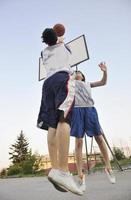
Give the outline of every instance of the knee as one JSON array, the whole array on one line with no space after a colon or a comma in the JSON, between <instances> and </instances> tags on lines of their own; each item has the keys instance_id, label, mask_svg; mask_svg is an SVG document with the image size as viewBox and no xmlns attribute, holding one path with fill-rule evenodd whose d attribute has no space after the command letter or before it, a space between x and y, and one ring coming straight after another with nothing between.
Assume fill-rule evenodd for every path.
<instances>
[{"instance_id":1,"label":"knee","mask_svg":"<svg viewBox=\"0 0 131 200\"><path fill-rule=\"evenodd\" d=\"M97 143L102 144L103 142L103 138L101 134L100 136L96 136L95 139Z\"/></svg>"},{"instance_id":2,"label":"knee","mask_svg":"<svg viewBox=\"0 0 131 200\"><path fill-rule=\"evenodd\" d=\"M48 145L53 146L57 145L56 144L56 140L52 139L48 140Z\"/></svg>"}]
</instances>

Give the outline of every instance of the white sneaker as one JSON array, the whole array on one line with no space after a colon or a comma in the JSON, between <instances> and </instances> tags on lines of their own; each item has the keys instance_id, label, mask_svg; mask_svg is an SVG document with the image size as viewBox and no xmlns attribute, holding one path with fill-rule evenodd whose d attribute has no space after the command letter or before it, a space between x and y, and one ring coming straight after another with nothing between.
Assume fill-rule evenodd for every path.
<instances>
[{"instance_id":1,"label":"white sneaker","mask_svg":"<svg viewBox=\"0 0 131 200\"><path fill-rule=\"evenodd\" d=\"M56 169L51 169L48 176L48 180L52 183L56 190L60 191L61 192L69 192L63 188L63 187L58 184L56 184L50 177L58 170Z\"/></svg>"},{"instance_id":2,"label":"white sneaker","mask_svg":"<svg viewBox=\"0 0 131 200\"><path fill-rule=\"evenodd\" d=\"M79 195L83 195L83 191L80 190L73 179L73 178L69 172L65 172L61 170L56 170L52 169L48 175L48 178L58 185L66 190L67 190L75 194Z\"/></svg>"},{"instance_id":3,"label":"white sneaker","mask_svg":"<svg viewBox=\"0 0 131 200\"><path fill-rule=\"evenodd\" d=\"M112 170L109 170L105 168L105 171L110 182L110 183L115 184L116 183L116 179L114 174Z\"/></svg>"},{"instance_id":4,"label":"white sneaker","mask_svg":"<svg viewBox=\"0 0 131 200\"><path fill-rule=\"evenodd\" d=\"M77 180L78 186L80 189L80 191L81 189L84 193L86 189L85 176L84 174L82 179L78 176L77 175Z\"/></svg>"}]
</instances>

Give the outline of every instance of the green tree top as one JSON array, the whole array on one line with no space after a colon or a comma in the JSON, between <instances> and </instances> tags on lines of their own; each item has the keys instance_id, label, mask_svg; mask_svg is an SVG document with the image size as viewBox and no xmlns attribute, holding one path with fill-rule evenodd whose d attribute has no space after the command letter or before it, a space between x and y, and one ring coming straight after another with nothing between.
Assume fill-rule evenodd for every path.
<instances>
[{"instance_id":1,"label":"green tree top","mask_svg":"<svg viewBox=\"0 0 131 200\"><path fill-rule=\"evenodd\" d=\"M17 139L15 143L11 145L10 150L12 150L8 153L12 156L9 159L11 160L13 164L19 164L26 160L29 154L29 144L22 130L21 130L20 134L17 137Z\"/></svg>"}]
</instances>

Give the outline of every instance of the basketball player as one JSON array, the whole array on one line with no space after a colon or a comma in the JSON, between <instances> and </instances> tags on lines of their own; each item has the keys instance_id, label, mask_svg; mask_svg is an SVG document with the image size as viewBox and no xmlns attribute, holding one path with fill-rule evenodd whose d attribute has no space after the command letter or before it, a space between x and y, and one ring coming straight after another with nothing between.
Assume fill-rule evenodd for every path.
<instances>
[{"instance_id":1,"label":"basketball player","mask_svg":"<svg viewBox=\"0 0 131 200\"><path fill-rule=\"evenodd\" d=\"M115 177L112 170L108 154L106 145L102 135L104 133L103 132L100 126L97 112L94 106L94 102L91 95L91 88L105 85L107 80L107 69L105 63L100 63L99 66L103 73L103 76L101 80L96 82L90 83L85 83L85 78L83 74L80 71L76 72L76 77L75 98L75 105L72 112L71 127L71 136L73 136L76 138L75 143L75 147L76 161L78 173L78 182L82 191L85 191L86 187L85 182L85 177L82 171L82 154L83 138L85 134L85 132L88 136L92 137L94 136L98 144L104 159L105 165L106 165L105 170L109 179L111 183L115 183Z\"/></svg>"},{"instance_id":2,"label":"basketball player","mask_svg":"<svg viewBox=\"0 0 131 200\"><path fill-rule=\"evenodd\" d=\"M42 36L42 42L48 45L43 52L43 64L45 65L47 76L44 82L42 92L42 96L40 110L38 118L37 126L42 129L48 130L48 135L47 137L49 154L52 166L52 168L48 175L48 179L56 186L57 186L65 191L70 191L81 196L83 193L77 186L69 172L68 167L68 154L69 148L70 128L69 124L70 112L73 104L75 91L75 82L74 78L73 73L69 65L70 56L70 52L62 42L57 43L57 36L55 31L51 28L48 28L43 31Z\"/></svg>"}]
</instances>

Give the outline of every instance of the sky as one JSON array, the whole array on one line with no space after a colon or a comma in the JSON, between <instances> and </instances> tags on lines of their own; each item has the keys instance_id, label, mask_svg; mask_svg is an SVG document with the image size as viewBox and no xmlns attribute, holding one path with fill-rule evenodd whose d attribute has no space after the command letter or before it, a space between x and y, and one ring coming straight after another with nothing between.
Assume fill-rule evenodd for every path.
<instances>
[{"instance_id":1,"label":"sky","mask_svg":"<svg viewBox=\"0 0 131 200\"><path fill-rule=\"evenodd\" d=\"M108 81L106 86L99 88L92 89L92 93L98 113L101 125L110 144L111 145L131 146L131 104L131 38L131 0L91 0L76 1L62 0L49 1L41 0L11 0L0 0L0 95L0 167L5 167L9 165L9 148L15 141L22 129L34 153L36 151L40 154L48 154L46 138L47 132L37 128L36 123L40 105L41 97L41 92L43 81L38 82L38 61L41 49L45 48L41 41L41 33L45 28L50 27L57 23L61 23L65 25L66 29L65 38L65 43L83 34L85 35L90 59L82 63L78 67L86 76L86 81L96 81L102 79L102 73L97 65L102 61L106 61L108 70ZM70 152L74 151L74 139L71 138ZM90 143L90 137L87 142Z\"/></svg>"}]
</instances>

